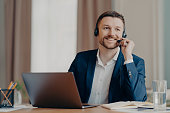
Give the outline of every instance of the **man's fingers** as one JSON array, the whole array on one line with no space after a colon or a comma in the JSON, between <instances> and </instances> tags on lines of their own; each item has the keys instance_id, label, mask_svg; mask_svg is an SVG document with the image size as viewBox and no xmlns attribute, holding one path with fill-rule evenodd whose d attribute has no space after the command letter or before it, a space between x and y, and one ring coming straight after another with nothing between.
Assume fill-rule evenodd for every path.
<instances>
[{"instance_id":1,"label":"man's fingers","mask_svg":"<svg viewBox=\"0 0 170 113\"><path fill-rule=\"evenodd\" d=\"M121 42L121 46L126 47L128 45L129 41L127 40L122 40Z\"/></svg>"}]
</instances>

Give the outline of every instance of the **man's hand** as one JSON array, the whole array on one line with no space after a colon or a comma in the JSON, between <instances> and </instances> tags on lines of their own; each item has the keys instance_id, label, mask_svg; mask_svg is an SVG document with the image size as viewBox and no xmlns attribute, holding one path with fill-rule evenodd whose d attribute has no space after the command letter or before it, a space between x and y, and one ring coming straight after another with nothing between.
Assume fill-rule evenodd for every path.
<instances>
[{"instance_id":1,"label":"man's hand","mask_svg":"<svg viewBox=\"0 0 170 113\"><path fill-rule=\"evenodd\" d=\"M135 45L133 41L126 38L122 38L122 41L120 43L122 52L124 56L125 61L128 60L133 59L132 54L133 49Z\"/></svg>"}]
</instances>

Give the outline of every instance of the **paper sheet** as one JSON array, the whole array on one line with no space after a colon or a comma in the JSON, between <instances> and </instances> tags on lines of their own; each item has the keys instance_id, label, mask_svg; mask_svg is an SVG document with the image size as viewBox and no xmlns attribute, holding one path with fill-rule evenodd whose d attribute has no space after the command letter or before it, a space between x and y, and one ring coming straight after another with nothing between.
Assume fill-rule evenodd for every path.
<instances>
[{"instance_id":1,"label":"paper sheet","mask_svg":"<svg viewBox=\"0 0 170 113\"><path fill-rule=\"evenodd\" d=\"M121 101L122 102L118 102L107 104L100 105L103 107L109 109L122 109L133 108L137 108L141 107L146 108L153 108L153 104L148 102L144 102L132 101L125 101L127 102Z\"/></svg>"},{"instance_id":2,"label":"paper sheet","mask_svg":"<svg viewBox=\"0 0 170 113\"><path fill-rule=\"evenodd\" d=\"M167 107L166 111L154 111L154 109L141 108L133 109L119 109L113 111L115 111L129 113L164 113L168 112L169 113L170 111L170 107Z\"/></svg>"},{"instance_id":3,"label":"paper sheet","mask_svg":"<svg viewBox=\"0 0 170 113\"><path fill-rule=\"evenodd\" d=\"M16 105L18 106L14 106L13 108L0 108L0 112L9 112L21 109L28 108L34 108L32 106L28 105Z\"/></svg>"}]
</instances>

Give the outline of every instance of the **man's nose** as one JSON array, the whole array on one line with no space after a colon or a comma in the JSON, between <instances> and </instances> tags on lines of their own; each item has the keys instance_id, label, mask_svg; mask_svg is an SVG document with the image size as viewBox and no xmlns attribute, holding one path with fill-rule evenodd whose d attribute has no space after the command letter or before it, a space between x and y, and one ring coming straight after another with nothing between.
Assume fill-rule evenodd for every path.
<instances>
[{"instance_id":1,"label":"man's nose","mask_svg":"<svg viewBox=\"0 0 170 113\"><path fill-rule=\"evenodd\" d=\"M110 30L108 35L111 36L111 37L116 39L119 40L119 37L117 35L115 30Z\"/></svg>"},{"instance_id":2,"label":"man's nose","mask_svg":"<svg viewBox=\"0 0 170 113\"><path fill-rule=\"evenodd\" d=\"M114 29L110 29L109 34L109 35L114 36L116 36L116 33Z\"/></svg>"}]
</instances>

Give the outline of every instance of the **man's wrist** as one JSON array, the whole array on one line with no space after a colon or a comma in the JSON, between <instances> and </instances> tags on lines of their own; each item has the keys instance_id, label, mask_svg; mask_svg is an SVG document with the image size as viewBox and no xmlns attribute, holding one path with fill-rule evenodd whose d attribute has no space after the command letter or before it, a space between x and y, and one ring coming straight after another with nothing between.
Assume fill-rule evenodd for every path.
<instances>
[{"instance_id":1,"label":"man's wrist","mask_svg":"<svg viewBox=\"0 0 170 113\"><path fill-rule=\"evenodd\" d=\"M134 59L133 58L132 54L127 54L124 56L125 60L125 61L130 59Z\"/></svg>"},{"instance_id":2,"label":"man's wrist","mask_svg":"<svg viewBox=\"0 0 170 113\"><path fill-rule=\"evenodd\" d=\"M132 63L133 61L133 56L131 55L127 55L129 56L125 58L125 60L124 64Z\"/></svg>"}]
</instances>

